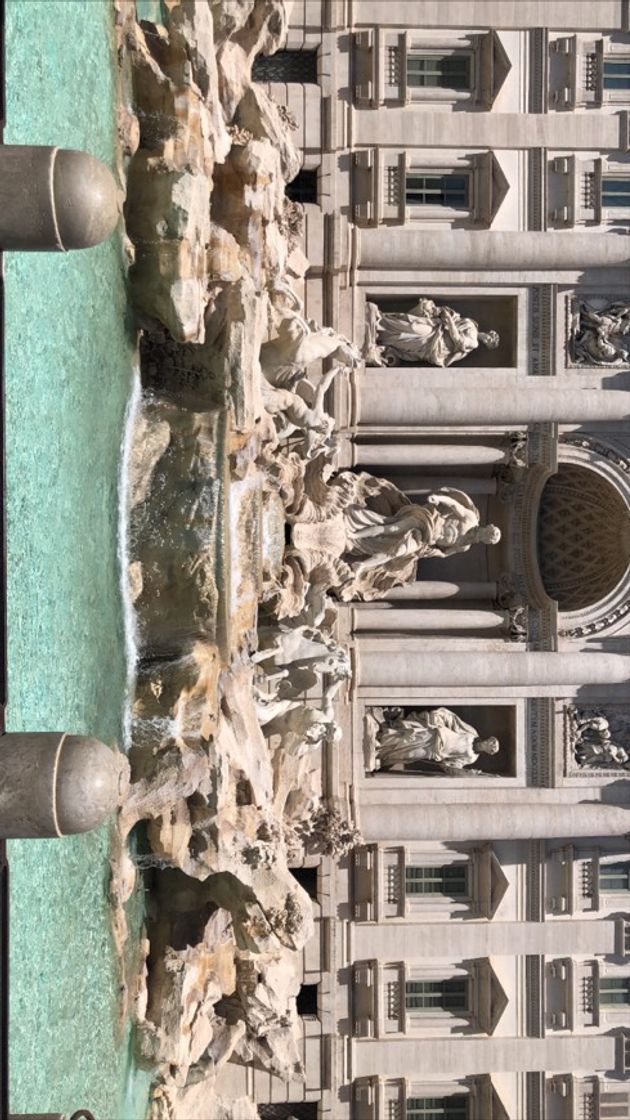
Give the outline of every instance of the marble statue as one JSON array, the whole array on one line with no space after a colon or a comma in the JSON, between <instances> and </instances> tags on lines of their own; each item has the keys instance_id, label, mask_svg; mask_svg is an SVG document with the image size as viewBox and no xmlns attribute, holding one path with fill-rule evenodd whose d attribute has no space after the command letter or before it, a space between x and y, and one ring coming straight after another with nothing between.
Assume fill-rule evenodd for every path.
<instances>
[{"instance_id":1,"label":"marble statue","mask_svg":"<svg viewBox=\"0 0 630 1120\"><path fill-rule=\"evenodd\" d=\"M578 767L586 769L610 769L617 770L630 768L630 750L614 740L609 718L598 711L584 712L572 707L569 711L570 735L572 747Z\"/></svg>"},{"instance_id":2,"label":"marble statue","mask_svg":"<svg viewBox=\"0 0 630 1120\"><path fill-rule=\"evenodd\" d=\"M261 691L256 692L256 708L259 721L267 737L280 736L280 743L278 749L297 758L301 757L318 749L329 738L336 742L340 740L342 734L341 729L336 722L333 701L344 681L341 677L329 683L318 706L306 704L301 700L275 700L271 697L264 697Z\"/></svg>"},{"instance_id":3,"label":"marble statue","mask_svg":"<svg viewBox=\"0 0 630 1120\"><path fill-rule=\"evenodd\" d=\"M439 707L405 714L399 709L372 708L368 715L368 734L372 741L375 754L372 769L389 769L419 762L432 764L447 775L456 776L463 772L476 773L467 768L474 766L481 754L495 755L500 749L497 737L481 738L476 730L447 708Z\"/></svg>"},{"instance_id":4,"label":"marble statue","mask_svg":"<svg viewBox=\"0 0 630 1120\"><path fill-rule=\"evenodd\" d=\"M328 477L329 468L320 457L304 480L304 498L298 512L292 517L292 546L285 554L285 563L302 569L302 587L327 584L343 602L356 599L367 601L385 597L390 590L415 579L418 560L430 557L445 557L466 551L475 543L494 544L500 540L500 530L494 525L481 526L480 512L468 495L458 490L445 488L428 496L423 504L414 503L392 483L364 472L340 471L332 478Z\"/></svg>"},{"instance_id":5,"label":"marble statue","mask_svg":"<svg viewBox=\"0 0 630 1120\"><path fill-rule=\"evenodd\" d=\"M303 624L292 628L280 622L273 633L271 644L260 649L250 657L252 662L265 668L268 681L279 682L278 693L280 697L295 698L317 686L324 675L333 680L348 680L351 676L350 658L347 652L336 640L333 635L318 628Z\"/></svg>"},{"instance_id":6,"label":"marble statue","mask_svg":"<svg viewBox=\"0 0 630 1120\"><path fill-rule=\"evenodd\" d=\"M571 333L571 347L573 359L577 364L591 366L613 366L626 365L630 360L630 305L620 302L612 303L599 310L583 300L575 303L572 310Z\"/></svg>"},{"instance_id":7,"label":"marble statue","mask_svg":"<svg viewBox=\"0 0 630 1120\"><path fill-rule=\"evenodd\" d=\"M260 361L265 378L272 384L278 386L291 386L303 377L306 369L317 361L330 358L339 366L345 368L354 368L361 362L361 355L352 342L329 327L323 327L305 316L302 302L287 282L277 281L273 295L273 304L278 310L278 332L276 336L261 346Z\"/></svg>"},{"instance_id":8,"label":"marble statue","mask_svg":"<svg viewBox=\"0 0 630 1120\"><path fill-rule=\"evenodd\" d=\"M432 299L423 298L408 312L383 312L374 304L367 304L367 322L366 361L372 365L396 365L401 363L447 367L462 359L482 344L491 349L497 349L500 341L498 333L494 330L483 332L475 321L446 306L438 306Z\"/></svg>"},{"instance_id":9,"label":"marble statue","mask_svg":"<svg viewBox=\"0 0 630 1120\"><path fill-rule=\"evenodd\" d=\"M273 419L275 430L270 441L275 445L278 440L285 440L298 431L304 433L300 450L305 458L311 458L322 449L331 445L334 426L334 419L324 410L324 397L334 377L342 367L335 365L323 375L316 390L308 383L306 390L309 400L292 389L284 387L276 387L263 378L261 387L263 403L267 412Z\"/></svg>"}]
</instances>

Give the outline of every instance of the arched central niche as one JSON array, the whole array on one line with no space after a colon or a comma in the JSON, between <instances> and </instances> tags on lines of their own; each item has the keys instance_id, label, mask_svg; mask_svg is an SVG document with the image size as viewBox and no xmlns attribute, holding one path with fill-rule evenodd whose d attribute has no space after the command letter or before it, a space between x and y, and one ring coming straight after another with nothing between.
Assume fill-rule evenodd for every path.
<instances>
[{"instance_id":1,"label":"arched central niche","mask_svg":"<svg viewBox=\"0 0 630 1120\"><path fill-rule=\"evenodd\" d=\"M538 561L542 580L547 594L558 603L559 610L564 613L585 610L609 596L625 575L630 561L630 513L623 497L613 484L596 471L573 463L561 463L557 473L550 478L543 491L538 516Z\"/></svg>"}]
</instances>

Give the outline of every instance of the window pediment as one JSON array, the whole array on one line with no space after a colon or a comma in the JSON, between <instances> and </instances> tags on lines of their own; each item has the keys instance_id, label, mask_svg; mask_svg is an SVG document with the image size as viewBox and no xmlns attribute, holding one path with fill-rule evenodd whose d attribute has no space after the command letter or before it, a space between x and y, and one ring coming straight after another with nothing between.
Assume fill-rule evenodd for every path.
<instances>
[{"instance_id":1,"label":"window pediment","mask_svg":"<svg viewBox=\"0 0 630 1120\"><path fill-rule=\"evenodd\" d=\"M474 963L474 972L476 984L476 1017L479 1028L488 1035L493 1034L508 1004L508 997L496 974L491 958L484 958Z\"/></svg>"},{"instance_id":2,"label":"window pediment","mask_svg":"<svg viewBox=\"0 0 630 1120\"><path fill-rule=\"evenodd\" d=\"M479 52L479 68L480 74L478 90L478 105L486 110L491 108L512 67L510 59L496 30L491 30L480 39Z\"/></svg>"},{"instance_id":3,"label":"window pediment","mask_svg":"<svg viewBox=\"0 0 630 1120\"><path fill-rule=\"evenodd\" d=\"M493 918L509 886L509 881L502 870L501 865L490 844L476 851L473 865L477 882L474 894L477 903L476 908L479 914L489 919Z\"/></svg>"}]
</instances>

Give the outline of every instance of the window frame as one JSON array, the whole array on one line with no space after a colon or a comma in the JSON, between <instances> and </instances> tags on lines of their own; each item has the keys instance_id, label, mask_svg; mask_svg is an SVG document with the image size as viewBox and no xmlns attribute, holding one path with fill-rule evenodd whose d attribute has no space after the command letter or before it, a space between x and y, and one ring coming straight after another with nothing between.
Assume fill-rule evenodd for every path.
<instances>
[{"instance_id":1,"label":"window frame","mask_svg":"<svg viewBox=\"0 0 630 1120\"><path fill-rule=\"evenodd\" d=\"M469 1109L470 1099L470 1093L459 1093L445 1094L438 1096L407 1096L405 1100L405 1120L469 1120L470 1113ZM453 1112L453 1107L457 1108L457 1112ZM451 1108L447 1107L450 1100ZM437 1102L442 1102L441 1107Z\"/></svg>"},{"instance_id":2,"label":"window frame","mask_svg":"<svg viewBox=\"0 0 630 1120\"><path fill-rule=\"evenodd\" d=\"M411 863L405 862L404 869L404 892L406 898L434 897L446 898L453 901L460 901L470 898L470 860L457 861L439 865ZM434 890L409 890L409 884L414 883L429 886L440 881L442 886ZM450 891L446 889L450 878L451 886L456 882L461 883L462 889Z\"/></svg>"},{"instance_id":3,"label":"window frame","mask_svg":"<svg viewBox=\"0 0 630 1120\"><path fill-rule=\"evenodd\" d=\"M598 886L599 894L623 894L630 893L630 859L628 860L618 860L607 862L600 861L598 871ZM625 886L614 886L606 882L606 877L611 877L613 872L618 872L622 867L625 878Z\"/></svg>"},{"instance_id":4,"label":"window frame","mask_svg":"<svg viewBox=\"0 0 630 1120\"><path fill-rule=\"evenodd\" d=\"M602 88L605 95L627 93L630 101L630 53L626 55L614 54L603 54L602 65ZM607 78L606 71L607 66L624 66L628 68L627 80L627 84L623 86L610 86L605 83Z\"/></svg>"},{"instance_id":5,"label":"window frame","mask_svg":"<svg viewBox=\"0 0 630 1120\"><path fill-rule=\"evenodd\" d=\"M405 1010L407 1018L441 1015L452 1016L459 1019L468 1019L471 1015L471 977L458 974L440 978L424 978L410 979L406 977L404 983L404 992ZM414 1004L409 999L422 1001ZM454 1005L448 1006L452 999Z\"/></svg>"},{"instance_id":6,"label":"window frame","mask_svg":"<svg viewBox=\"0 0 630 1120\"><path fill-rule=\"evenodd\" d=\"M435 91L439 91L438 96L444 91L452 95L454 99L462 99L471 97L475 84L475 51L472 46L467 48L456 47L443 49L418 46L407 47L404 60L405 80L406 89L411 93L412 98L419 97L425 97L429 99L435 99ZM409 64L423 61L428 62L434 58L438 62L444 63L450 59L460 59L466 63L466 85L458 86L438 82L432 83L416 83L411 80L412 69ZM440 72L437 66L435 73Z\"/></svg>"},{"instance_id":7,"label":"window frame","mask_svg":"<svg viewBox=\"0 0 630 1120\"><path fill-rule=\"evenodd\" d=\"M602 211L609 212L611 217L618 215L619 211L627 211L630 215L630 167L627 173L615 172L609 170L603 173L601 179L601 205ZM624 190L612 191L612 198L616 196L623 201L619 204L610 201L611 194L609 193L607 202L606 193L606 183L615 183L624 184Z\"/></svg>"},{"instance_id":8,"label":"window frame","mask_svg":"<svg viewBox=\"0 0 630 1120\"><path fill-rule=\"evenodd\" d=\"M630 1008L630 975L622 975L600 974L598 982L598 1001L600 1009L608 1012L623 1009ZM623 999L609 1000L604 997L616 993L623 995Z\"/></svg>"},{"instance_id":9,"label":"window frame","mask_svg":"<svg viewBox=\"0 0 630 1120\"><path fill-rule=\"evenodd\" d=\"M406 168L404 183L405 210L413 216L415 210L417 217L422 217L428 213L436 213L445 217L458 217L471 214L472 208L474 176L472 170L468 169L413 169ZM450 180L461 180L463 187L463 200L461 204L450 205L446 197L446 191L442 187L442 196L446 201L438 201L439 188L432 190L427 184L431 181L444 183ZM409 187L412 179L424 180L424 186ZM409 194L415 190L419 194L424 193L424 199L412 198Z\"/></svg>"}]
</instances>

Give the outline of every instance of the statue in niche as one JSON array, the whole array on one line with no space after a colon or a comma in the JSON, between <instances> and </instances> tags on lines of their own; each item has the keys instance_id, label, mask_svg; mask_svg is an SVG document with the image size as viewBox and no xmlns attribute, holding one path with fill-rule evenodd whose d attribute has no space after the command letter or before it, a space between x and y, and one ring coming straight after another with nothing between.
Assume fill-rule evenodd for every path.
<instances>
[{"instance_id":1,"label":"statue in niche","mask_svg":"<svg viewBox=\"0 0 630 1120\"><path fill-rule=\"evenodd\" d=\"M612 303L600 309L584 301L576 301L572 309L570 331L570 340L573 361L577 364L591 366L612 366L627 365L630 361L630 305L620 302Z\"/></svg>"},{"instance_id":2,"label":"statue in niche","mask_svg":"<svg viewBox=\"0 0 630 1120\"><path fill-rule=\"evenodd\" d=\"M371 709L366 718L369 748L372 753L371 770L405 768L411 764L426 763L428 773L437 771L450 776L459 776L463 773L478 774L483 772L472 768L482 754L496 755L501 747L496 736L482 739L476 729L445 707L404 713L400 708L376 708Z\"/></svg>"},{"instance_id":3,"label":"statue in niche","mask_svg":"<svg viewBox=\"0 0 630 1120\"><path fill-rule=\"evenodd\" d=\"M292 548L285 553L285 562L293 569L300 568L302 587L322 585L346 602L355 599L367 601L385 597L390 590L415 579L417 564L421 558L444 557L466 551L475 543L494 544L500 540L500 530L494 525L482 526L479 511L468 495L461 491L445 488L428 496L422 505L413 502L392 483L363 472L341 471L328 481L328 469L319 458L305 474L303 500L292 518Z\"/></svg>"},{"instance_id":4,"label":"statue in niche","mask_svg":"<svg viewBox=\"0 0 630 1120\"><path fill-rule=\"evenodd\" d=\"M628 738L628 722L622 715L615 718L606 716L599 710L583 711L571 706L568 711L570 741L576 762L580 768L622 770L630 769L630 742ZM618 740L624 733L625 729L626 745L622 745Z\"/></svg>"},{"instance_id":5,"label":"statue in niche","mask_svg":"<svg viewBox=\"0 0 630 1120\"><path fill-rule=\"evenodd\" d=\"M449 306L438 306L432 299L422 298L409 312L383 312L373 303L366 304L366 343L364 353L366 364L380 366L407 364L447 367L464 358L482 344L490 349L496 349L501 341L495 329L483 333L476 321L460 314Z\"/></svg>"}]
</instances>

